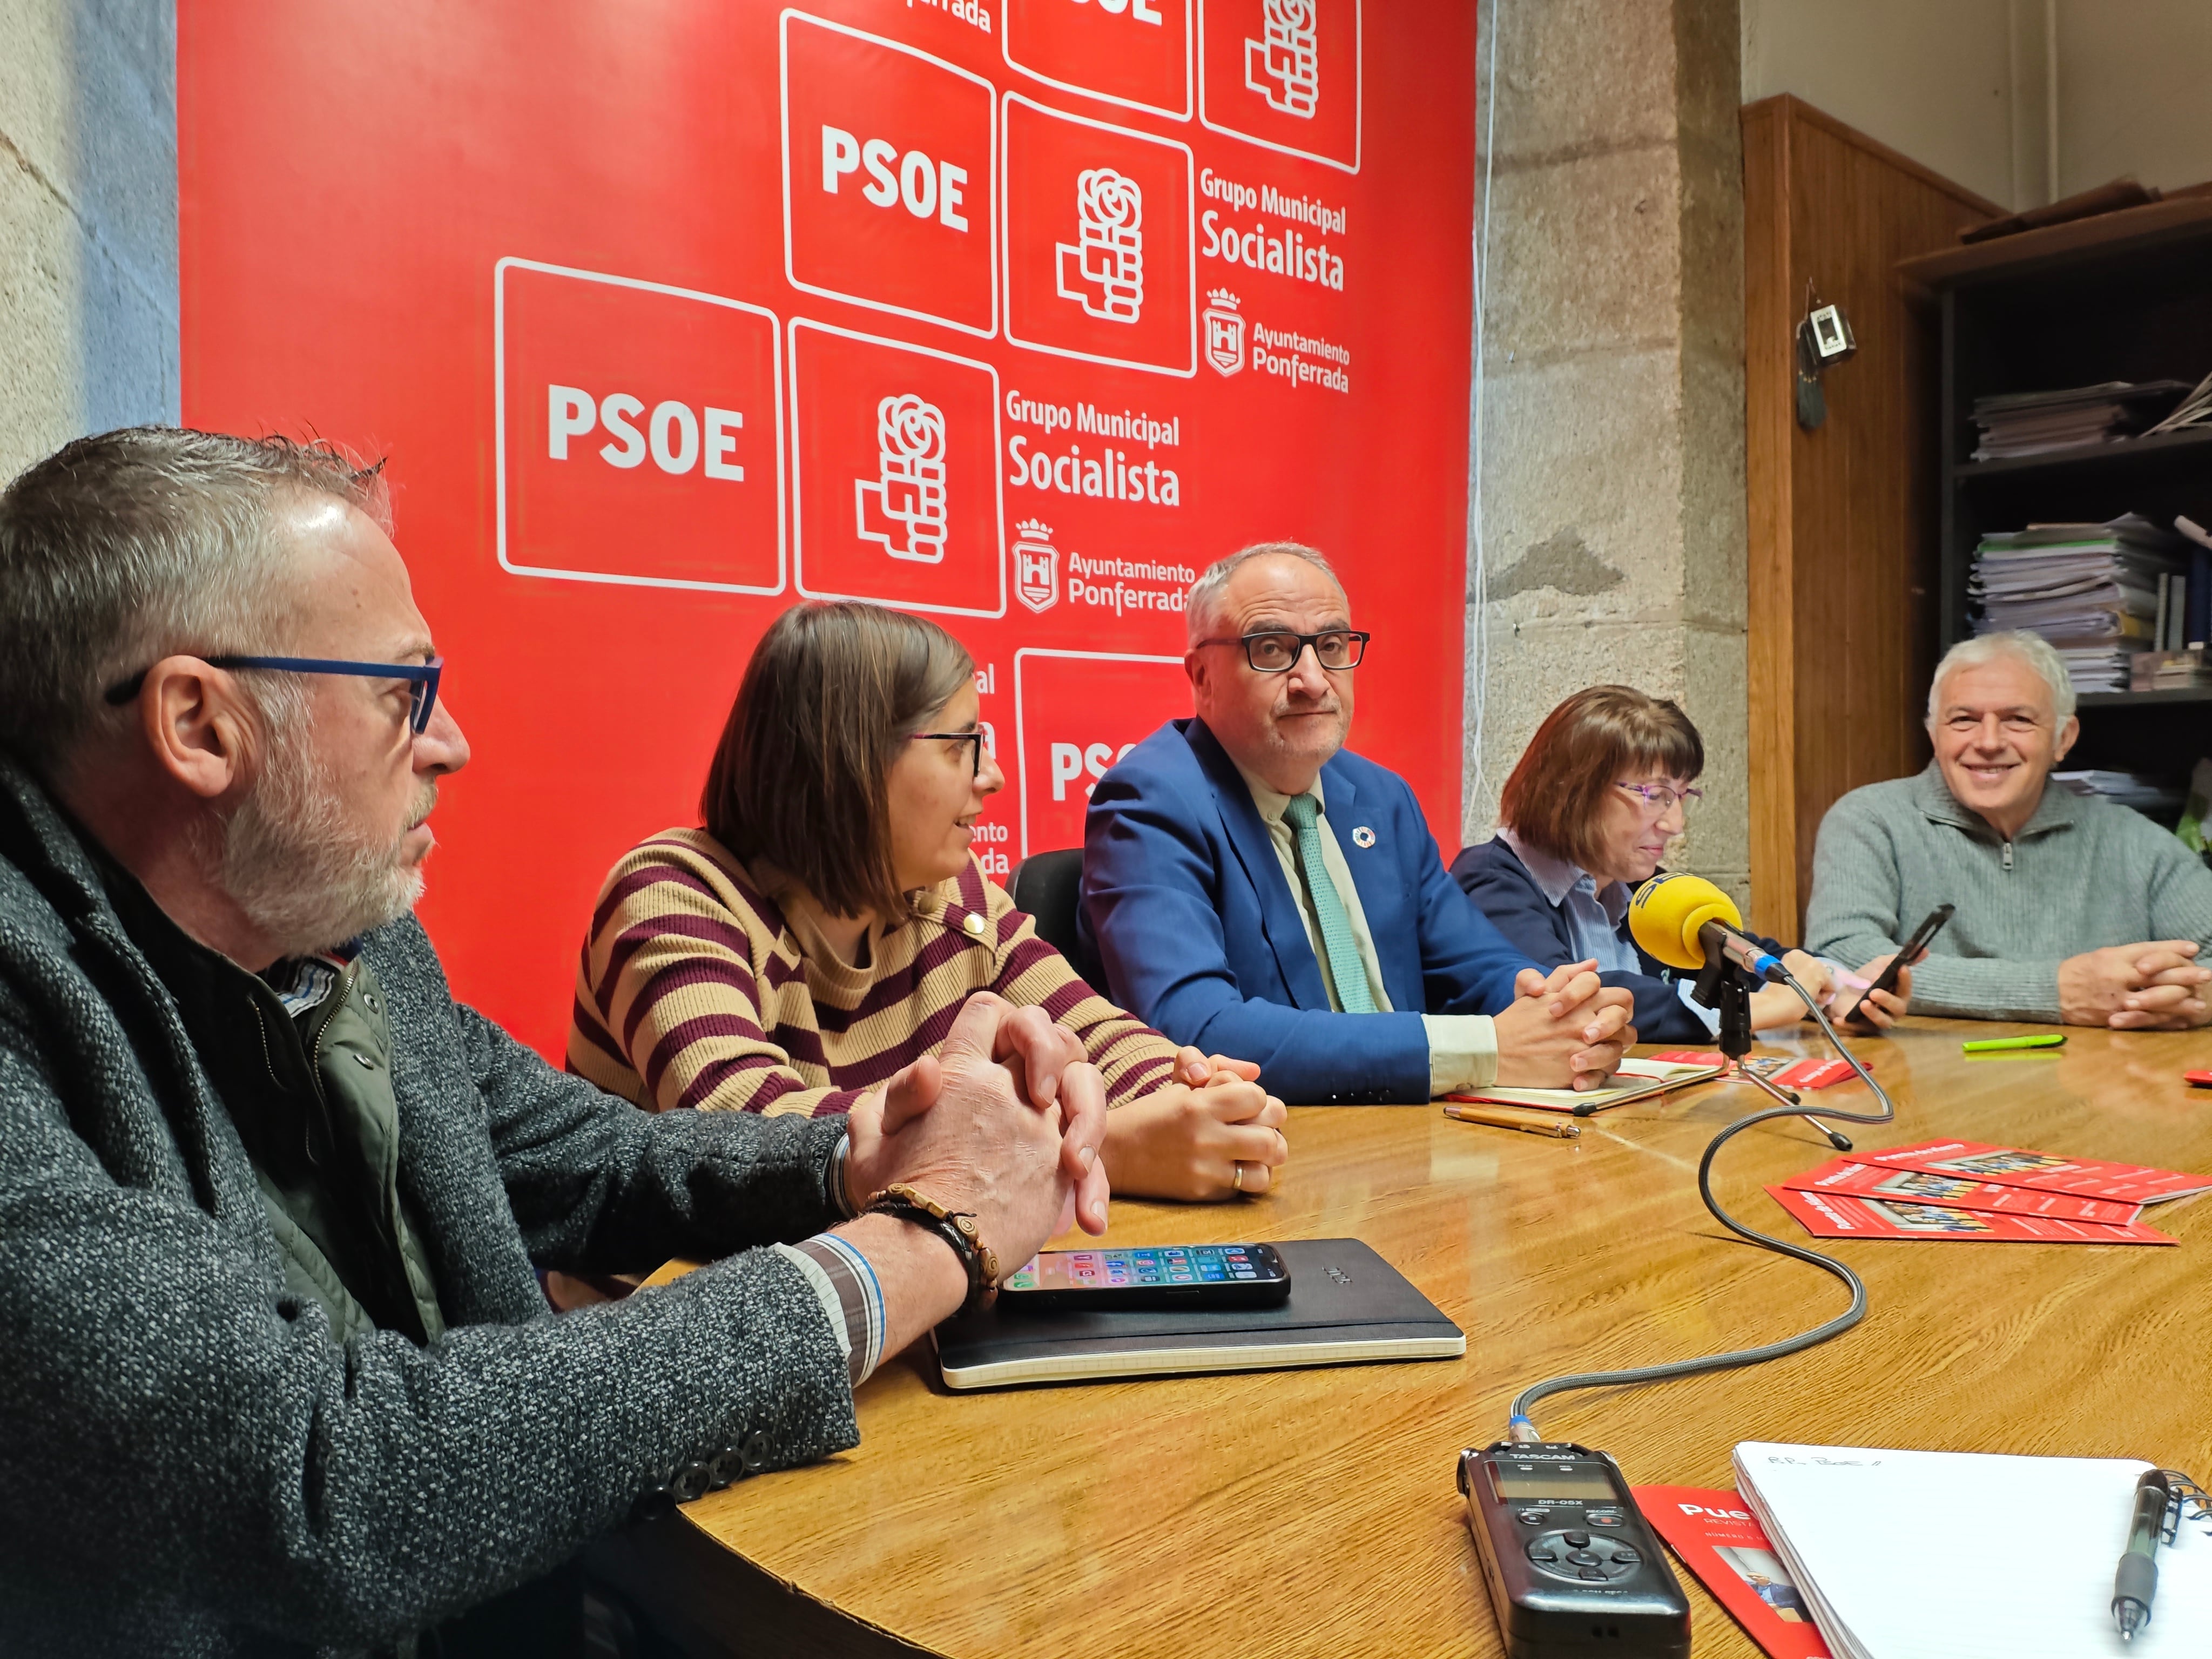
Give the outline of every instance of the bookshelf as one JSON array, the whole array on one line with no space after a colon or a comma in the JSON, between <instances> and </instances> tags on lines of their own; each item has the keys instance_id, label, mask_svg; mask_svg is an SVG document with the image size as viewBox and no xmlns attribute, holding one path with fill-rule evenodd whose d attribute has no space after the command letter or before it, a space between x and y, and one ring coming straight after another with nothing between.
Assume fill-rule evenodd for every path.
<instances>
[{"instance_id":1,"label":"bookshelf","mask_svg":"<svg viewBox=\"0 0 2212 1659\"><path fill-rule=\"evenodd\" d=\"M1967 583L1976 544L1985 533L2049 521L2103 521L2132 510L2164 525L2181 513L2204 523L2212 513L2212 429L2191 429L2027 457L1976 462L1969 459L1978 438L1970 411L1977 397L2119 380L2178 380L2192 384L2212 368L2212 196L2191 196L1905 260L1898 268L1907 282L1933 295L1940 307L1940 512L1936 607L1939 650L1969 635ZM2064 765L2184 775L2212 746L2212 689L2084 694L2080 700L2081 737Z\"/></svg>"}]
</instances>

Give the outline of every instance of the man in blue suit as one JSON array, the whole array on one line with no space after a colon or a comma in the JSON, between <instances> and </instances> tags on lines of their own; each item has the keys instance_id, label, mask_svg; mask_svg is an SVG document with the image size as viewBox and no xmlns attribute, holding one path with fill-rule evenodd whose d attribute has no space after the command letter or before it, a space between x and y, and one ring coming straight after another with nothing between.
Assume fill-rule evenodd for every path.
<instances>
[{"instance_id":1,"label":"man in blue suit","mask_svg":"<svg viewBox=\"0 0 2212 1659\"><path fill-rule=\"evenodd\" d=\"M1343 750L1353 711L1353 673L1370 635L1352 629L1342 587L1319 553L1292 543L1250 547L1212 566L1190 591L1186 660L1197 718L1170 722L1134 749L1096 786L1088 815L1079 937L1120 1002L1177 1042L1258 1062L1267 1091L1295 1103L1417 1102L1488 1085L1595 1088L1635 1038L1626 992L1601 987L1590 963L1566 964L1547 979L1499 934L1449 876L1409 786L1391 771Z\"/></svg>"}]
</instances>

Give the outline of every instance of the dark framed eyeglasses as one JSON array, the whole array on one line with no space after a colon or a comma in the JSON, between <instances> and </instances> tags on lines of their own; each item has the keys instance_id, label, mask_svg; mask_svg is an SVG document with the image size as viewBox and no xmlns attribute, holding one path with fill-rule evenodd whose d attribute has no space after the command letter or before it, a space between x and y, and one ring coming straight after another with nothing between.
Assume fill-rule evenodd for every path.
<instances>
[{"instance_id":1,"label":"dark framed eyeglasses","mask_svg":"<svg viewBox=\"0 0 2212 1659\"><path fill-rule=\"evenodd\" d=\"M1366 631L1340 629L1307 634L1273 630L1258 631L1235 637L1198 641L1199 646L1243 645L1249 665L1256 672L1276 675L1291 671L1306 647L1312 647L1319 666L1328 671L1348 670L1358 666L1372 634Z\"/></svg>"},{"instance_id":2,"label":"dark framed eyeglasses","mask_svg":"<svg viewBox=\"0 0 2212 1659\"><path fill-rule=\"evenodd\" d=\"M410 728L418 735L425 731L434 709L442 669L443 657L434 657L422 664L401 664L276 656L224 655L201 659L210 666L224 670L256 669L404 680L410 684ZM109 704L119 706L131 702L141 693L148 670L143 670L109 688L103 696Z\"/></svg>"},{"instance_id":3,"label":"dark framed eyeglasses","mask_svg":"<svg viewBox=\"0 0 2212 1659\"><path fill-rule=\"evenodd\" d=\"M973 746L971 756L971 777L980 776L980 763L985 733L980 729L968 731L944 732L916 732L909 735L909 740L937 740L955 743L971 743Z\"/></svg>"}]
</instances>

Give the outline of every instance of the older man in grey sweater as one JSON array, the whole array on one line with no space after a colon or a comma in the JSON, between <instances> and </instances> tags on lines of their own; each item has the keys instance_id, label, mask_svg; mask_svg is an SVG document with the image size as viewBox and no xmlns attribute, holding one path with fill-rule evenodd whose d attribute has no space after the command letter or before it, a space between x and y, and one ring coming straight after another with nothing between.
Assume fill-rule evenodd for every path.
<instances>
[{"instance_id":1,"label":"older man in grey sweater","mask_svg":"<svg viewBox=\"0 0 2212 1659\"><path fill-rule=\"evenodd\" d=\"M2212 958L2212 872L2175 837L2132 810L2049 785L2050 773L2079 732L2070 680L2055 651L2038 635L2008 632L1955 646L1939 666L1931 686L1928 721L1936 758L1920 775L1854 790L1831 808L1818 835L1805 948L1820 955L1855 962L1894 949L1924 914L1948 902L1958 912L1915 973L1915 1010L1957 1017L2172 1030L2203 1026L2212 1016L2204 959Z\"/></svg>"},{"instance_id":2,"label":"older man in grey sweater","mask_svg":"<svg viewBox=\"0 0 2212 1659\"><path fill-rule=\"evenodd\" d=\"M873 1364L982 1291L991 1246L1011 1269L1073 1213L1103 1229L1103 1091L1060 1028L987 998L970 1003L941 1051L860 1100L847 1121L641 1111L550 1066L453 997L412 909L439 781L467 760L374 477L318 448L147 428L79 440L0 494L0 1647L10 1655L410 1653L436 1628L435 1653L559 1651L554 1633L501 1629L523 1586L629 1515L855 1443L853 1389ZM672 1287L554 1318L532 1268L647 1269L672 1255L720 1260ZM927 1206L969 1216L967 1236Z\"/></svg>"}]
</instances>

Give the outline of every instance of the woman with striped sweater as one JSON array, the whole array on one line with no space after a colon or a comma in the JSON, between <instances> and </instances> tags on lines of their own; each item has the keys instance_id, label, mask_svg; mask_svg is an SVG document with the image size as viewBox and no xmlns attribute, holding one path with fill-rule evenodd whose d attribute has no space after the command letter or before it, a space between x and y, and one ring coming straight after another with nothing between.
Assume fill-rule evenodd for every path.
<instances>
[{"instance_id":1,"label":"woman with striped sweater","mask_svg":"<svg viewBox=\"0 0 2212 1659\"><path fill-rule=\"evenodd\" d=\"M582 954L568 1051L569 1068L645 1107L836 1114L939 1044L966 999L981 990L1038 1008L1075 1036L1103 1079L1112 1111L1103 1153L1112 1186L1123 1194L1202 1200L1265 1191L1287 1155L1284 1107L1256 1085L1257 1066L1177 1047L1093 991L989 878L969 851L976 816L1005 779L983 740L972 659L935 623L868 604L804 604L783 613L756 648L713 760L702 801L704 829L673 829L647 839L617 864L603 886Z\"/></svg>"}]
</instances>

